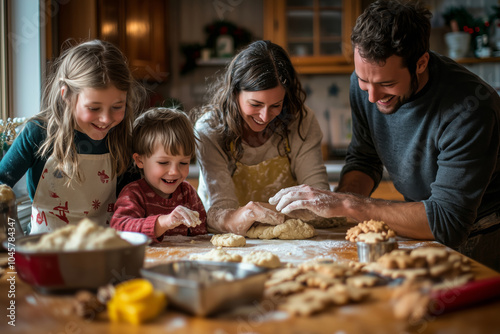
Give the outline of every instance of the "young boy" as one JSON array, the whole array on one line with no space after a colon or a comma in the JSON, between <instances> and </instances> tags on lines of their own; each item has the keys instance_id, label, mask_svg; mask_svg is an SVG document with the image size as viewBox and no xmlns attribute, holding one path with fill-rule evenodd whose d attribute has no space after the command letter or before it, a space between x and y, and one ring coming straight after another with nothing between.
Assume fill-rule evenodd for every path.
<instances>
[{"instance_id":1,"label":"young boy","mask_svg":"<svg viewBox=\"0 0 500 334\"><path fill-rule=\"evenodd\" d=\"M151 108L135 120L133 130L133 158L136 165L141 171L143 178L129 184L122 189L115 205L115 212L109 225L118 230L146 233L155 243L163 240L164 235L193 235L206 234L206 213L202 203L196 191L188 182L184 181L189 172L189 164L196 151L196 139L192 125L187 116L181 111L165 108Z\"/></svg>"}]
</instances>

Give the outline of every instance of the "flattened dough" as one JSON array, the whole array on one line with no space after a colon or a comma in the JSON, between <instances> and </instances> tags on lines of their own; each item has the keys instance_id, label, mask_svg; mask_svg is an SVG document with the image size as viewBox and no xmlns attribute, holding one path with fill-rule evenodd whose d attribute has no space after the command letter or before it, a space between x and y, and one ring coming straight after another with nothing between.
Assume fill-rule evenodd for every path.
<instances>
[{"instance_id":1,"label":"flattened dough","mask_svg":"<svg viewBox=\"0 0 500 334\"><path fill-rule=\"evenodd\" d=\"M242 262L251 263L260 266L273 269L282 266L278 256L268 251L253 251L249 254L244 255Z\"/></svg>"},{"instance_id":2,"label":"flattened dough","mask_svg":"<svg viewBox=\"0 0 500 334\"><path fill-rule=\"evenodd\" d=\"M239 254L231 254L221 249L212 249L211 251L203 254L194 254L189 257L190 260L211 261L222 262L241 262L242 258Z\"/></svg>"},{"instance_id":3,"label":"flattened dough","mask_svg":"<svg viewBox=\"0 0 500 334\"><path fill-rule=\"evenodd\" d=\"M243 247L246 245L246 241L244 236L239 235L231 233L227 233L225 234L219 234L213 235L211 239L211 243L215 246L228 247Z\"/></svg>"},{"instance_id":4,"label":"flattened dough","mask_svg":"<svg viewBox=\"0 0 500 334\"><path fill-rule=\"evenodd\" d=\"M299 219L290 219L281 224L276 226L272 225L263 224L252 226L247 232L246 237L254 239L273 239L273 238L286 240L301 239L307 239L312 237L315 235L315 231L313 227L309 224L305 223Z\"/></svg>"}]
</instances>

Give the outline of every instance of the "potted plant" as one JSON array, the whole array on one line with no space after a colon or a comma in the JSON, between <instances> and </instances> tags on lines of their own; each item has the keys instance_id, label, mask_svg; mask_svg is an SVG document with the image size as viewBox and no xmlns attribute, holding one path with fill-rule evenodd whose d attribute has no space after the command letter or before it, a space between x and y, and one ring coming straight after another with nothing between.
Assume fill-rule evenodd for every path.
<instances>
[{"instance_id":1,"label":"potted plant","mask_svg":"<svg viewBox=\"0 0 500 334\"><path fill-rule=\"evenodd\" d=\"M470 13L463 7L449 7L442 15L445 20L446 25L450 26L451 32L445 33L445 42L448 48L450 58L461 58L467 56L470 49L471 34L474 33L474 19Z\"/></svg>"},{"instance_id":2,"label":"potted plant","mask_svg":"<svg viewBox=\"0 0 500 334\"><path fill-rule=\"evenodd\" d=\"M493 47L495 51L500 51L500 6L492 6L492 9L494 13L489 17L490 25L490 42Z\"/></svg>"}]
</instances>

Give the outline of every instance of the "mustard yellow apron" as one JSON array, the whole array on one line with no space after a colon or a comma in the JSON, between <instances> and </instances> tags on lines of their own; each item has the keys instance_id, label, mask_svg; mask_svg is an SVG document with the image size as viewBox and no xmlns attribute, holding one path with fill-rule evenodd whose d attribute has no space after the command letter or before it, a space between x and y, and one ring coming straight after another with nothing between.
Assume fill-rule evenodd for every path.
<instances>
[{"instance_id":1,"label":"mustard yellow apron","mask_svg":"<svg viewBox=\"0 0 500 334\"><path fill-rule=\"evenodd\" d=\"M283 156L279 155L273 158L264 161L255 165L246 165L236 161L236 168L232 176L236 195L240 206L246 205L249 201L262 202L268 202L268 198L274 196L280 189L297 185L297 181L292 174L288 154L290 150L287 137L284 141L285 154ZM231 143L231 151L234 151L233 143Z\"/></svg>"}]
</instances>

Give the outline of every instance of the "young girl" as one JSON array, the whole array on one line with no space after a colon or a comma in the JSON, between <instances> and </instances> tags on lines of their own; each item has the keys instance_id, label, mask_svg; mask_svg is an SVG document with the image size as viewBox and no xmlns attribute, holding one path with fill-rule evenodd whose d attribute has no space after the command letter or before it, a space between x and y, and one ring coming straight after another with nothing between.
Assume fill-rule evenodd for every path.
<instances>
[{"instance_id":1,"label":"young girl","mask_svg":"<svg viewBox=\"0 0 500 334\"><path fill-rule=\"evenodd\" d=\"M268 41L255 41L235 56L224 73L210 91L211 102L200 110L202 114L195 127L200 139L198 158L200 166L200 181L198 191L208 212L208 225L216 230L244 234L255 221L273 224L283 223L285 217L266 206L269 198L283 188L299 184L309 184L321 189L329 189L326 171L322 158L320 145L322 134L314 113L304 105L305 95L293 66L285 50L281 47Z\"/></svg>"},{"instance_id":2,"label":"young girl","mask_svg":"<svg viewBox=\"0 0 500 334\"><path fill-rule=\"evenodd\" d=\"M135 112L139 109L144 90L133 78L122 53L109 42L94 40L68 48L54 63L54 71L47 81L42 102L42 110L28 122L0 163L0 182L12 187L27 171L27 185L32 204L31 226L30 234L48 232L65 225L76 223L86 216L102 225L110 223L117 190L117 177L124 174L130 163L131 131Z\"/></svg>"},{"instance_id":3,"label":"young girl","mask_svg":"<svg viewBox=\"0 0 500 334\"><path fill-rule=\"evenodd\" d=\"M116 203L116 210L110 225L115 229L145 233L156 242L160 242L165 235L193 235L206 234L206 213L202 203L194 188L185 180L189 172L189 164L196 151L196 140L192 124L184 113L175 109L159 108L153 108L138 117L134 123L133 136L133 158L137 167L142 170L143 178L129 184L122 190Z\"/></svg>"}]
</instances>

